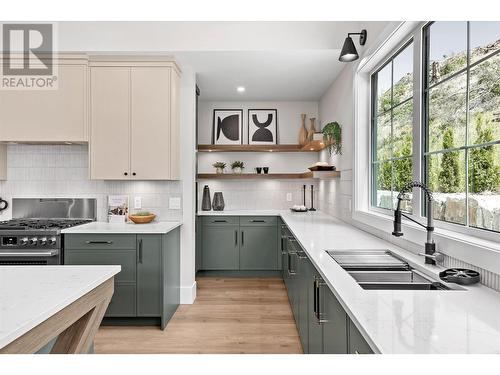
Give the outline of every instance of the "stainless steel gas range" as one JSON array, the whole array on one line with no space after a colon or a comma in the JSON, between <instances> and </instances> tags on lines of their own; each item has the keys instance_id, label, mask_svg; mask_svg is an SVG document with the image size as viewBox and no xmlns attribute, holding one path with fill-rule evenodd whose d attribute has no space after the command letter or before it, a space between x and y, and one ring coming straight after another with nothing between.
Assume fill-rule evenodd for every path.
<instances>
[{"instance_id":1,"label":"stainless steel gas range","mask_svg":"<svg viewBox=\"0 0 500 375\"><path fill-rule=\"evenodd\" d=\"M6 221L0 221L0 265L56 265L63 264L64 252L64 239L61 233L62 229L84 224L96 220L96 199L52 198L14 198L12 204L12 220Z\"/></svg>"}]
</instances>

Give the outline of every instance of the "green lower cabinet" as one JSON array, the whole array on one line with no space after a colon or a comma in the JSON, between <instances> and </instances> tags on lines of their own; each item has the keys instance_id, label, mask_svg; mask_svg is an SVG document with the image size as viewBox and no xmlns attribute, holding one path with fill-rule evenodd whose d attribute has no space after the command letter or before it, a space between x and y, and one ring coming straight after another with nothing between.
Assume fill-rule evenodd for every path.
<instances>
[{"instance_id":1,"label":"green lower cabinet","mask_svg":"<svg viewBox=\"0 0 500 375\"><path fill-rule=\"evenodd\" d=\"M196 258L201 258L200 270L207 271L275 271L281 269L281 254L278 221L277 217L258 217L244 216L240 217L228 216L203 216L199 222L201 222L201 240L197 235L197 244L201 242L201 247Z\"/></svg>"},{"instance_id":2,"label":"green lower cabinet","mask_svg":"<svg viewBox=\"0 0 500 375\"><path fill-rule=\"evenodd\" d=\"M349 354L373 354L374 352L366 341L352 321L349 318L348 323L348 350Z\"/></svg>"},{"instance_id":3,"label":"green lower cabinet","mask_svg":"<svg viewBox=\"0 0 500 375\"><path fill-rule=\"evenodd\" d=\"M304 253L299 252L297 255L298 266L297 264L297 276L298 291L297 295L298 301L297 300L298 310L297 312L298 316L298 324L297 324L302 346L304 353L309 353L309 327L310 307L308 297L308 290L310 285L309 281L309 270L308 264L310 261Z\"/></svg>"},{"instance_id":4,"label":"green lower cabinet","mask_svg":"<svg viewBox=\"0 0 500 375\"><path fill-rule=\"evenodd\" d=\"M277 235L276 226L240 226L239 270L276 270L278 265L276 248L277 240Z\"/></svg>"},{"instance_id":5,"label":"green lower cabinet","mask_svg":"<svg viewBox=\"0 0 500 375\"><path fill-rule=\"evenodd\" d=\"M152 317L161 319L161 326L164 327L179 305L180 299L180 232L178 228L166 234L125 235L85 234L65 235L66 246L64 257L64 263L68 265L119 265L123 268L115 277L115 288L114 293L105 315L108 318L135 318L139 317L148 318Z\"/></svg>"},{"instance_id":6,"label":"green lower cabinet","mask_svg":"<svg viewBox=\"0 0 500 375\"><path fill-rule=\"evenodd\" d=\"M162 239L160 235L137 235L137 315L145 317L161 315L161 308L162 272Z\"/></svg>"},{"instance_id":7,"label":"green lower cabinet","mask_svg":"<svg viewBox=\"0 0 500 375\"><path fill-rule=\"evenodd\" d=\"M323 329L323 353L328 354L348 354L347 334L348 330L347 323L348 320L347 315L335 296L333 294L327 286L323 286L321 293L322 298L321 305L321 319L325 322L322 323Z\"/></svg>"},{"instance_id":8,"label":"green lower cabinet","mask_svg":"<svg viewBox=\"0 0 500 375\"><path fill-rule=\"evenodd\" d=\"M239 226L229 225L212 226L208 225L204 225L202 235L203 240L202 257L202 270L239 270Z\"/></svg>"}]
</instances>

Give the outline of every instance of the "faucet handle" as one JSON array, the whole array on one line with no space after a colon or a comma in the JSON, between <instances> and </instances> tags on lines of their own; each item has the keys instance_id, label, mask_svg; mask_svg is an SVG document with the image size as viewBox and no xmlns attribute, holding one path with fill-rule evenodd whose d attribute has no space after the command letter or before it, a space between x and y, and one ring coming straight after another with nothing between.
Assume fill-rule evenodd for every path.
<instances>
[{"instance_id":1,"label":"faucet handle","mask_svg":"<svg viewBox=\"0 0 500 375\"><path fill-rule=\"evenodd\" d=\"M440 263L444 262L444 254L437 252L433 253L435 254L430 254L420 253L417 255L432 259L436 261L436 263Z\"/></svg>"}]
</instances>

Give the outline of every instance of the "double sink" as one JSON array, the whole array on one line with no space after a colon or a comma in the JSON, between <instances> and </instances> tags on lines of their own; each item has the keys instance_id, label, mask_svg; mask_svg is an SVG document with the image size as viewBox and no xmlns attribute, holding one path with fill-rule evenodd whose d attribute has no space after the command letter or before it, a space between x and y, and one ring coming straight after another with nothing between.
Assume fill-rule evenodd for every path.
<instances>
[{"instance_id":1,"label":"double sink","mask_svg":"<svg viewBox=\"0 0 500 375\"><path fill-rule=\"evenodd\" d=\"M326 251L338 264L350 274L363 289L372 290L459 290L459 287L451 287L429 277L414 269L403 259L389 250L380 250L343 250L339 251L331 250Z\"/></svg>"}]
</instances>

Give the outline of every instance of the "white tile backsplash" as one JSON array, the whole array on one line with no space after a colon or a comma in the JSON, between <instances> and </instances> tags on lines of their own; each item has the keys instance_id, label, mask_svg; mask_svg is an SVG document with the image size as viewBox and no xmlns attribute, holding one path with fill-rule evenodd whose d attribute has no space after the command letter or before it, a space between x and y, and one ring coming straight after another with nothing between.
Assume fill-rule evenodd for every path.
<instances>
[{"instance_id":1,"label":"white tile backsplash","mask_svg":"<svg viewBox=\"0 0 500 375\"><path fill-rule=\"evenodd\" d=\"M306 205L310 208L310 185L315 185L315 203L314 205L317 209L318 201L317 195L318 189L318 185L316 181L310 180L303 181L285 180L251 180L229 181L199 180L198 183L198 209L201 210L203 190L205 184L209 186L212 199L215 192L219 191L223 192L225 204L225 210L233 210L272 209L285 210L296 204L302 204L303 200L303 185L307 185L306 196ZM286 202L286 193L292 193L292 202Z\"/></svg>"},{"instance_id":2,"label":"white tile backsplash","mask_svg":"<svg viewBox=\"0 0 500 375\"><path fill-rule=\"evenodd\" d=\"M180 181L116 181L90 180L88 169L88 147L84 145L26 145L8 145L7 156L8 172L6 181L0 181L0 197L11 202L13 197L88 197L97 199L97 205L98 221L107 221L107 196L111 194L122 194L129 195L131 207L133 212L133 200L136 195L142 197L142 210L151 211L158 215L158 220L182 220L182 210L169 210L168 205L169 197L182 197L182 187ZM9 209L0 213L0 220L7 220L12 216Z\"/></svg>"}]
</instances>

